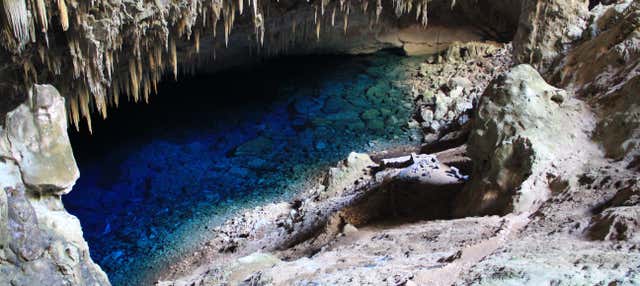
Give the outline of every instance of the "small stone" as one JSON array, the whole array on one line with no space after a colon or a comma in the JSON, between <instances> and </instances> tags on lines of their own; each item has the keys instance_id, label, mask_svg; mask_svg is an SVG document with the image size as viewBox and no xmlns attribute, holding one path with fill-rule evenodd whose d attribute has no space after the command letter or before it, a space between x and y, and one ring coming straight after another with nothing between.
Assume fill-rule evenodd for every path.
<instances>
[{"instance_id":1,"label":"small stone","mask_svg":"<svg viewBox=\"0 0 640 286\"><path fill-rule=\"evenodd\" d=\"M347 236L353 235L354 234L358 232L358 229L354 226L351 224L346 224L343 228L342 234L343 233Z\"/></svg>"}]
</instances>

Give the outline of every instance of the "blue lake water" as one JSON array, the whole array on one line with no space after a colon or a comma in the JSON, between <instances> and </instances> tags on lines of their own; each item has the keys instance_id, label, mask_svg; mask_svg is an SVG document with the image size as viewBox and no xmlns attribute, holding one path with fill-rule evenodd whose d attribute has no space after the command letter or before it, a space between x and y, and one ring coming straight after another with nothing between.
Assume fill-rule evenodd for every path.
<instances>
[{"instance_id":1,"label":"blue lake water","mask_svg":"<svg viewBox=\"0 0 640 286\"><path fill-rule=\"evenodd\" d=\"M84 131L70 131L75 154L81 171L81 177L71 193L63 198L67 210L79 217L94 260L106 271L114 285L133 285L146 272L176 256L206 235L206 229L232 214L244 208L289 198L303 189L308 179L347 156L350 151L366 152L380 150L395 146L418 144L419 131L408 127L414 106L409 88L402 81L416 71L420 59L404 57L387 51L372 55L343 57L303 57L271 61L248 68L182 79L177 83L162 84L159 95L152 96L151 104L123 104L119 109L111 109L108 120L94 123L94 135L90 136Z\"/></svg>"}]
</instances>

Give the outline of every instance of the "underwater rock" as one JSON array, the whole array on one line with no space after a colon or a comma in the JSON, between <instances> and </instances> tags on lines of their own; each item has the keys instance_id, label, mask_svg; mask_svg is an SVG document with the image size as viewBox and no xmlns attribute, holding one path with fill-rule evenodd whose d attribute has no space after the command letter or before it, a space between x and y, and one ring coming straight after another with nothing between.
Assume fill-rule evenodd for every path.
<instances>
[{"instance_id":1,"label":"underwater rock","mask_svg":"<svg viewBox=\"0 0 640 286\"><path fill-rule=\"evenodd\" d=\"M294 105L295 111L299 113L300 114L307 115L315 113L319 111L323 106L322 101L317 98L312 97L308 96L303 96L295 100Z\"/></svg>"},{"instance_id":2,"label":"underwater rock","mask_svg":"<svg viewBox=\"0 0 640 286\"><path fill-rule=\"evenodd\" d=\"M350 109L348 106L352 104L341 96L332 96L326 99L323 108L322 106L322 111L326 113L342 113L342 111L346 111Z\"/></svg>"},{"instance_id":3,"label":"underwater rock","mask_svg":"<svg viewBox=\"0 0 640 286\"><path fill-rule=\"evenodd\" d=\"M273 141L267 137L261 136L252 139L248 141L237 147L234 153L235 156L255 156L270 152L273 147Z\"/></svg>"}]
</instances>

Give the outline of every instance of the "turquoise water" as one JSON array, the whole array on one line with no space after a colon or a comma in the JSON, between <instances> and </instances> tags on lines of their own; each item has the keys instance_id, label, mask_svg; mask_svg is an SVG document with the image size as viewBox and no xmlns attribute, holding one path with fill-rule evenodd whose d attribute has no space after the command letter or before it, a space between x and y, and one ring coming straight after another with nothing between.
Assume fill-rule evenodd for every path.
<instances>
[{"instance_id":1,"label":"turquoise water","mask_svg":"<svg viewBox=\"0 0 640 286\"><path fill-rule=\"evenodd\" d=\"M64 200L67 210L79 217L94 260L106 271L114 285L134 285L141 276L183 252L207 234L205 230L241 209L287 198L302 190L310 178L344 158L352 151L364 152L379 150L399 145L417 144L419 132L407 126L414 108L409 88L402 81L416 71L420 59L383 52L374 55L343 57L304 57L271 61L249 68L185 79L177 83L164 84L149 105L127 104L111 112L109 120L98 123L94 128L95 136L72 132L72 142L82 176L73 190Z\"/></svg>"}]
</instances>

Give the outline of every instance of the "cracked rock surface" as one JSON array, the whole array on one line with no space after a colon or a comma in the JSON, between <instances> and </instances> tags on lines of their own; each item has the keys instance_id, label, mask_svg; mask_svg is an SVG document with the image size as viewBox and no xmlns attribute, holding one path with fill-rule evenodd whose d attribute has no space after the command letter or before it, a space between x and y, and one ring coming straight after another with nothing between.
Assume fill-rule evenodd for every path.
<instances>
[{"instance_id":1,"label":"cracked rock surface","mask_svg":"<svg viewBox=\"0 0 640 286\"><path fill-rule=\"evenodd\" d=\"M83 239L80 224L77 218L67 213L62 204L60 196L70 191L79 175L67 134L67 125L64 100L53 86L47 85L34 85L28 96L28 100L13 111L7 114L6 125L0 132L1 139L0 150L0 180L0 268L0 285L94 285L110 285L106 275L91 259L87 243Z\"/></svg>"}]
</instances>

